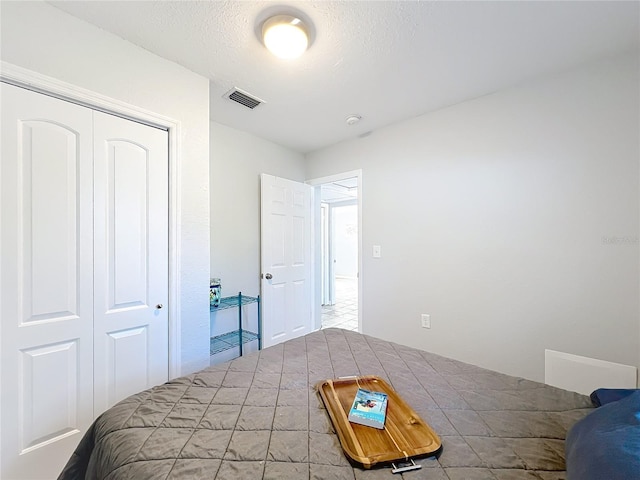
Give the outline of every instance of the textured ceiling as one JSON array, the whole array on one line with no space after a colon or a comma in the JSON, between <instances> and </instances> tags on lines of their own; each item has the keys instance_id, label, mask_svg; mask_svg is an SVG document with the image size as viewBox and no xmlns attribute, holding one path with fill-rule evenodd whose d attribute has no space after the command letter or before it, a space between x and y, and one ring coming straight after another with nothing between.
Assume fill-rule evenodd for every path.
<instances>
[{"instance_id":1,"label":"textured ceiling","mask_svg":"<svg viewBox=\"0 0 640 480\"><path fill-rule=\"evenodd\" d=\"M640 50L640 2L589 1L585 2L473 1L467 2L427 1L291 1L285 3L313 21L316 36L310 49L297 61L284 61L271 56L256 37L256 25L270 12L279 12L283 2L249 1L56 1L48 3L211 79L211 120L254 134L301 152L308 152L426 112L506 88L551 72L564 70L584 62L625 51ZM224 93L236 86L267 102L252 111L222 97ZM362 122L348 127L344 118L353 113L363 116Z\"/></svg>"}]
</instances>

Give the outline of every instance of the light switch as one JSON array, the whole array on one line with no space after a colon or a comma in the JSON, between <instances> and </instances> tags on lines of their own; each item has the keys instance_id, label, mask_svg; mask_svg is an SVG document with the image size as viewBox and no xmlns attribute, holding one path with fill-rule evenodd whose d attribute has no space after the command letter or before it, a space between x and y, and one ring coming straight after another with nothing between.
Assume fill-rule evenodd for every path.
<instances>
[{"instance_id":1,"label":"light switch","mask_svg":"<svg viewBox=\"0 0 640 480\"><path fill-rule=\"evenodd\" d=\"M379 245L374 245L373 248L373 257L376 258L380 258L381 256L381 246Z\"/></svg>"}]
</instances>

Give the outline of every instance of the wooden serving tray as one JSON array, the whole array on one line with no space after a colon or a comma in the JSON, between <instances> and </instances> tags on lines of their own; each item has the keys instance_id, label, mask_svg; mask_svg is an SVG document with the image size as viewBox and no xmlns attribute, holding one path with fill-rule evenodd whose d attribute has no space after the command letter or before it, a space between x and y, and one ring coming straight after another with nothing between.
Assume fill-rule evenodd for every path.
<instances>
[{"instance_id":1,"label":"wooden serving tray","mask_svg":"<svg viewBox=\"0 0 640 480\"><path fill-rule=\"evenodd\" d=\"M441 448L441 442L438 436L400 396L397 392L382 379L376 376L361 376L320 381L316 386L327 409L344 451L348 457L367 468L384 462L406 461L413 457L435 454ZM349 422L348 413L353 403L358 388L382 392L388 395L385 429L378 429Z\"/></svg>"}]
</instances>

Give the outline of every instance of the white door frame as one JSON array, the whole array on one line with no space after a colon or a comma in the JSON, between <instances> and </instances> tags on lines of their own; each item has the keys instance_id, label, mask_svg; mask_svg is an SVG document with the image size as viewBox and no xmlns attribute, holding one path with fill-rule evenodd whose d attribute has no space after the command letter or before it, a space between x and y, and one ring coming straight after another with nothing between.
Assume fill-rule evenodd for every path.
<instances>
[{"instance_id":1,"label":"white door frame","mask_svg":"<svg viewBox=\"0 0 640 480\"><path fill-rule=\"evenodd\" d=\"M320 279L321 305L331 305L333 304L329 279L330 275L330 265L331 260L329 255L330 241L330 223L329 218L330 208L328 203L320 202L320 212L319 231L318 235L319 239L320 260L319 267L320 273L318 278ZM314 196L317 194L314 191Z\"/></svg>"},{"instance_id":2,"label":"white door frame","mask_svg":"<svg viewBox=\"0 0 640 480\"><path fill-rule=\"evenodd\" d=\"M180 122L173 119L135 106L42 74L2 61L0 65L0 81L54 97L151 126L161 128L168 131L169 141L169 284L169 305L168 314L169 336L169 378L174 378L180 375L181 342L181 325L179 311L179 271L180 261L179 240L179 229L181 217L179 206L181 191L179 182L181 165L178 144L180 136Z\"/></svg>"},{"instance_id":3,"label":"white door frame","mask_svg":"<svg viewBox=\"0 0 640 480\"><path fill-rule=\"evenodd\" d=\"M362 252L362 202L363 196L362 169L337 174L308 180L304 182L314 187L312 230L312 249L314 257L312 264L312 276L314 281L313 286L314 290L313 299L314 330L321 329L322 310L321 305L322 300L321 255L320 201L321 197L320 190L321 185L347 179L356 177L358 184L357 200L358 236L358 331L362 333L362 287L363 283Z\"/></svg>"}]
</instances>

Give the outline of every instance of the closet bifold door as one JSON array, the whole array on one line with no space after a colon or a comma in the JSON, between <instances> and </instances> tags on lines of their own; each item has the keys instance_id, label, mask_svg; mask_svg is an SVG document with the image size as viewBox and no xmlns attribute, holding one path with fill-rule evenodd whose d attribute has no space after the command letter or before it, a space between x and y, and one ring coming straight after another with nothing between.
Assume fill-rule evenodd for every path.
<instances>
[{"instance_id":1,"label":"closet bifold door","mask_svg":"<svg viewBox=\"0 0 640 480\"><path fill-rule=\"evenodd\" d=\"M92 421L103 411L129 395L168 380L168 132L34 92L1 83L2 157L0 168L0 396L0 479L52 479L58 475Z\"/></svg>"},{"instance_id":2,"label":"closet bifold door","mask_svg":"<svg viewBox=\"0 0 640 480\"><path fill-rule=\"evenodd\" d=\"M93 158L92 110L3 83L1 87L2 142L0 174L0 263L0 393L1 397L0 416L0 479L49 479L58 474L93 418Z\"/></svg>"},{"instance_id":3,"label":"closet bifold door","mask_svg":"<svg viewBox=\"0 0 640 480\"><path fill-rule=\"evenodd\" d=\"M95 410L96 416L125 397L168 380L168 243L168 132L100 112L94 112L94 165L95 187L94 237L95 241L94 260L94 342Z\"/></svg>"}]
</instances>

